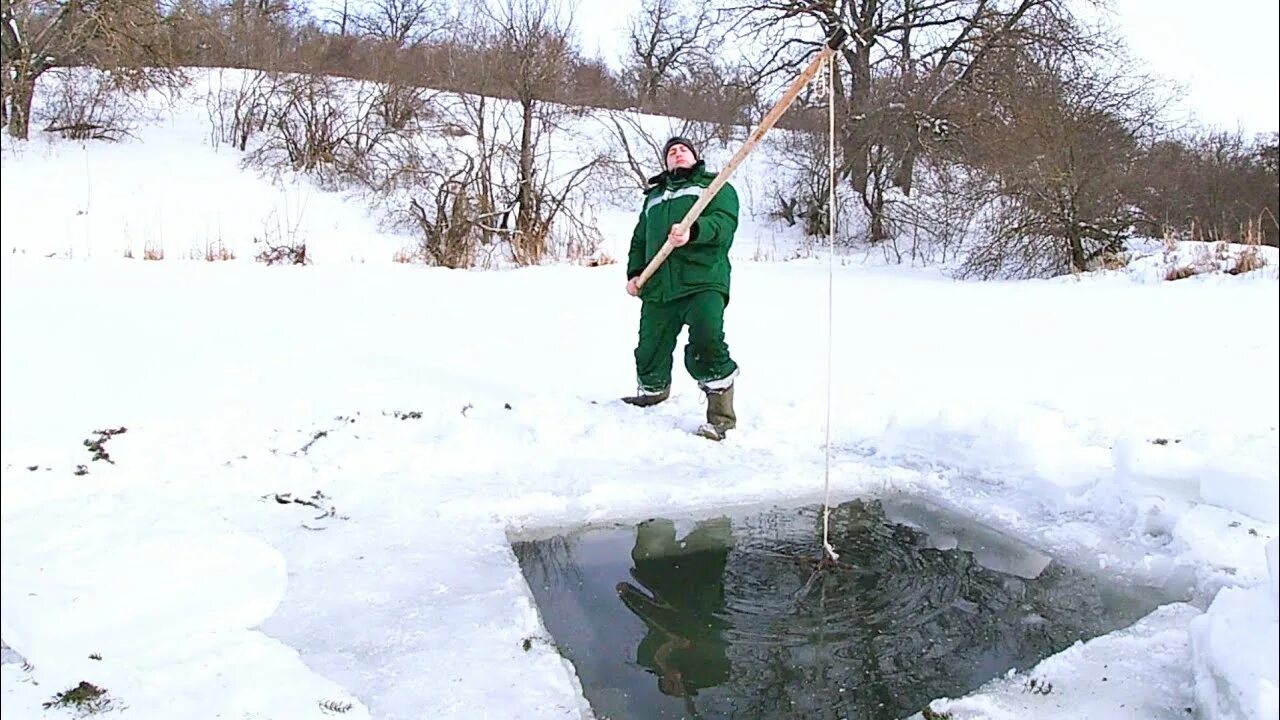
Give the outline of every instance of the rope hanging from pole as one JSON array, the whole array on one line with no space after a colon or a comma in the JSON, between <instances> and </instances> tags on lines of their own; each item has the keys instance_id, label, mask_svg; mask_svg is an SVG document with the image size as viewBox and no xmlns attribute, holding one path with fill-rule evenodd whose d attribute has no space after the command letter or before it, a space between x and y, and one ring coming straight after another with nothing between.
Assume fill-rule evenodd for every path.
<instances>
[{"instance_id":1,"label":"rope hanging from pole","mask_svg":"<svg viewBox=\"0 0 1280 720\"><path fill-rule=\"evenodd\" d=\"M838 54L828 57L829 72L819 91L827 95L828 115L828 169L829 177L828 218L828 300L826 410L826 422L824 448L825 457L823 519L823 550L832 562L838 561L838 555L830 541L829 530L830 506L831 423L833 370L833 284L834 247L836 215L835 132L835 110Z\"/></svg>"}]
</instances>

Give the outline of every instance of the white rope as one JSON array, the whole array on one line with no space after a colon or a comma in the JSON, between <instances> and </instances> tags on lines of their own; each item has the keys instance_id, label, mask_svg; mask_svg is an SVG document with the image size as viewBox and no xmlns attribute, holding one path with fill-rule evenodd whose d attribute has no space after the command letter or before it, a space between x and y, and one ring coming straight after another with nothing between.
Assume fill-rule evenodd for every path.
<instances>
[{"instance_id":1,"label":"white rope","mask_svg":"<svg viewBox=\"0 0 1280 720\"><path fill-rule=\"evenodd\" d=\"M830 73L825 87L828 107L829 191L828 206L828 316L827 339L826 425L824 446L825 454L823 524L823 549L833 561L838 560L838 555L829 540L830 494L830 456L833 368L833 275L836 208L835 203L835 92L837 56L833 54L828 61Z\"/></svg>"}]
</instances>

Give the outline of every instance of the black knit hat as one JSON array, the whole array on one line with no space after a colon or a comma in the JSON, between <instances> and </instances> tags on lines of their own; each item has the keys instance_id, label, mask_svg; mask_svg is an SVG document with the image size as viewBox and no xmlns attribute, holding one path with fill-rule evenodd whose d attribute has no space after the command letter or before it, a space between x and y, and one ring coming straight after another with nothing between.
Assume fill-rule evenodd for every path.
<instances>
[{"instance_id":1,"label":"black knit hat","mask_svg":"<svg viewBox=\"0 0 1280 720\"><path fill-rule=\"evenodd\" d=\"M676 144L681 144L688 148L696 160L701 159L695 146L691 141L684 137L674 136L667 141L663 148L662 155L665 160L667 154L672 146Z\"/></svg>"}]
</instances>

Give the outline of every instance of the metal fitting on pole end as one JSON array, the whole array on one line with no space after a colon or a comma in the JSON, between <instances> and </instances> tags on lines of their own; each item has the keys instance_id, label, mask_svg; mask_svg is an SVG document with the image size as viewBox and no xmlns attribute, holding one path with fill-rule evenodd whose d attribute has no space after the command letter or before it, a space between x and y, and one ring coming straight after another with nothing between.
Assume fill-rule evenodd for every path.
<instances>
[{"instance_id":1,"label":"metal fitting on pole end","mask_svg":"<svg viewBox=\"0 0 1280 720\"><path fill-rule=\"evenodd\" d=\"M838 48L847 38L848 34L846 30L843 26L839 26L830 37L826 45L833 50Z\"/></svg>"}]
</instances>

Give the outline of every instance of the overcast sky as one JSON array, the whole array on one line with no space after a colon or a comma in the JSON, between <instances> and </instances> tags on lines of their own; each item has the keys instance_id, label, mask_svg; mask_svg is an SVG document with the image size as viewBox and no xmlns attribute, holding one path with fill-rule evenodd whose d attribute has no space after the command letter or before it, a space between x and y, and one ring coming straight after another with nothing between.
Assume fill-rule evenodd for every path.
<instances>
[{"instance_id":1,"label":"overcast sky","mask_svg":"<svg viewBox=\"0 0 1280 720\"><path fill-rule=\"evenodd\" d=\"M1280 130L1280 1L1271 0L1113 0L1114 21L1126 39L1133 56L1150 64L1145 70L1185 87L1181 118L1191 117L1201 124L1229 130L1242 129L1246 134ZM627 22L640 6L640 0L578 0L575 20L585 53L598 55L612 62L622 53Z\"/></svg>"}]
</instances>

